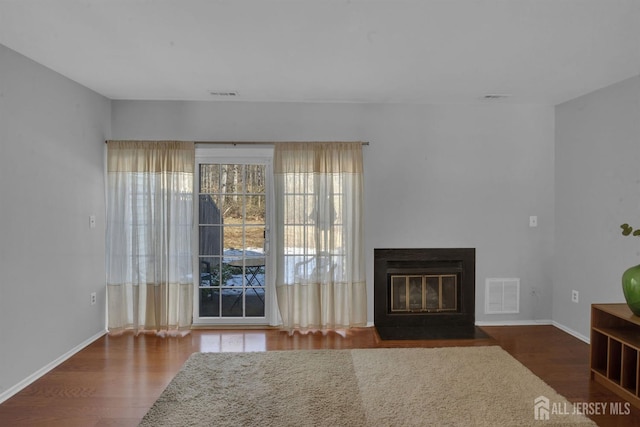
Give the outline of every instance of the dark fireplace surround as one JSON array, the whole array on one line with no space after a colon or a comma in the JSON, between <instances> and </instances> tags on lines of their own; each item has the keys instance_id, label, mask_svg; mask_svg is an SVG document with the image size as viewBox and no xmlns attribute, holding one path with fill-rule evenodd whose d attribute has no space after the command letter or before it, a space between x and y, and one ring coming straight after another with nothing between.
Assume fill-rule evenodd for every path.
<instances>
[{"instance_id":1,"label":"dark fireplace surround","mask_svg":"<svg viewBox=\"0 0 640 427\"><path fill-rule=\"evenodd\" d=\"M374 249L374 323L379 335L383 339L437 339L460 338L478 338L484 335L475 325L475 248L396 248L394 249ZM456 288L455 293L456 303L454 308L444 308L428 309L424 302L422 307L409 309L408 303L405 311L392 310L392 278L403 280L404 275L411 278L455 277ZM409 297L409 279L407 279L407 300ZM425 295L429 292L424 283ZM427 279L422 279L425 284ZM441 293L443 288L440 284Z\"/></svg>"}]
</instances>

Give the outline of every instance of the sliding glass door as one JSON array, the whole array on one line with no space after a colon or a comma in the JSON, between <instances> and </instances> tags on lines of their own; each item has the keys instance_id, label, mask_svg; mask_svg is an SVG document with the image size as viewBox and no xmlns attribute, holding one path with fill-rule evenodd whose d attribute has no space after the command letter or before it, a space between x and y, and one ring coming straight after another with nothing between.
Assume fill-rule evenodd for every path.
<instances>
[{"instance_id":1,"label":"sliding glass door","mask_svg":"<svg viewBox=\"0 0 640 427\"><path fill-rule=\"evenodd\" d=\"M199 274L196 294L194 324L270 324L272 298L269 285L268 238L269 225L268 218L268 192L271 173L270 163L262 159L255 159L218 155L214 157L207 156L197 160L198 224L197 270Z\"/></svg>"}]
</instances>

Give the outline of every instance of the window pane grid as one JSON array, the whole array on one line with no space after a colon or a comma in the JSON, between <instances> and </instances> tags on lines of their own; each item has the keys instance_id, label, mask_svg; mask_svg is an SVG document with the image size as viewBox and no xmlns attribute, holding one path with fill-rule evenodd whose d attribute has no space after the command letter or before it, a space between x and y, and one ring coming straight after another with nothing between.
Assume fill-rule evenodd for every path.
<instances>
[{"instance_id":1,"label":"window pane grid","mask_svg":"<svg viewBox=\"0 0 640 427\"><path fill-rule=\"evenodd\" d=\"M199 257L202 265L215 259L216 268L209 271L201 271L200 290L200 317L264 317L264 233L266 224L265 165L223 164L200 164L199 199L201 203L199 224L201 239L207 231L217 243L214 250L201 243Z\"/></svg>"}]
</instances>

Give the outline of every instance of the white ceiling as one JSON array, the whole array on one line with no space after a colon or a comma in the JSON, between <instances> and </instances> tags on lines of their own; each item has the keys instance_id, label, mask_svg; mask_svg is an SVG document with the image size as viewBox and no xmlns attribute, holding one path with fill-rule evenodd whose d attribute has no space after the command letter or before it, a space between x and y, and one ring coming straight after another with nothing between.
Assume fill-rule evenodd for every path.
<instances>
[{"instance_id":1,"label":"white ceiling","mask_svg":"<svg viewBox=\"0 0 640 427\"><path fill-rule=\"evenodd\" d=\"M605 86L640 74L640 0L214 0L0 0L0 43L112 99L146 99L335 102L464 103L480 102L484 94L508 94L512 97L498 102L556 104ZM235 98L212 97L209 91L238 91Z\"/></svg>"}]
</instances>

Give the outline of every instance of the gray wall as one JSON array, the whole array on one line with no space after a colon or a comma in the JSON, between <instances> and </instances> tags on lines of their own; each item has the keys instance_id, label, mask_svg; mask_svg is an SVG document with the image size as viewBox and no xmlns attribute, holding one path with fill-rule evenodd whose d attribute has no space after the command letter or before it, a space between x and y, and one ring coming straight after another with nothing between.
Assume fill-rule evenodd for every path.
<instances>
[{"instance_id":1,"label":"gray wall","mask_svg":"<svg viewBox=\"0 0 640 427\"><path fill-rule=\"evenodd\" d=\"M146 101L112 101L112 135L114 139L255 140L367 140L372 144L364 149L365 177L367 276L369 287L369 321L373 321L373 249L385 247L475 247L477 251L477 321L490 321L550 319L552 286L551 274L554 225L554 107L493 104L473 106L437 106L267 103ZM521 313L517 315L484 315L484 285L486 277L519 277L521 281ZM538 215L539 228L528 228L529 215Z\"/></svg>"},{"instance_id":2,"label":"gray wall","mask_svg":"<svg viewBox=\"0 0 640 427\"><path fill-rule=\"evenodd\" d=\"M42 368L101 333L105 328L104 291L105 287L104 258L104 142L110 128L110 101L0 45L0 396ZM97 228L89 229L89 214L97 215ZM90 306L90 292L97 292L98 304Z\"/></svg>"},{"instance_id":3,"label":"gray wall","mask_svg":"<svg viewBox=\"0 0 640 427\"><path fill-rule=\"evenodd\" d=\"M589 335L590 303L609 302L624 302L620 279L624 269L640 263L640 238L621 237L619 225L626 222L640 228L640 77L635 77L560 105L556 107L556 252L554 270L553 320L587 336ZM578 304L571 303L571 290L578 290L580 299Z\"/></svg>"}]
</instances>

